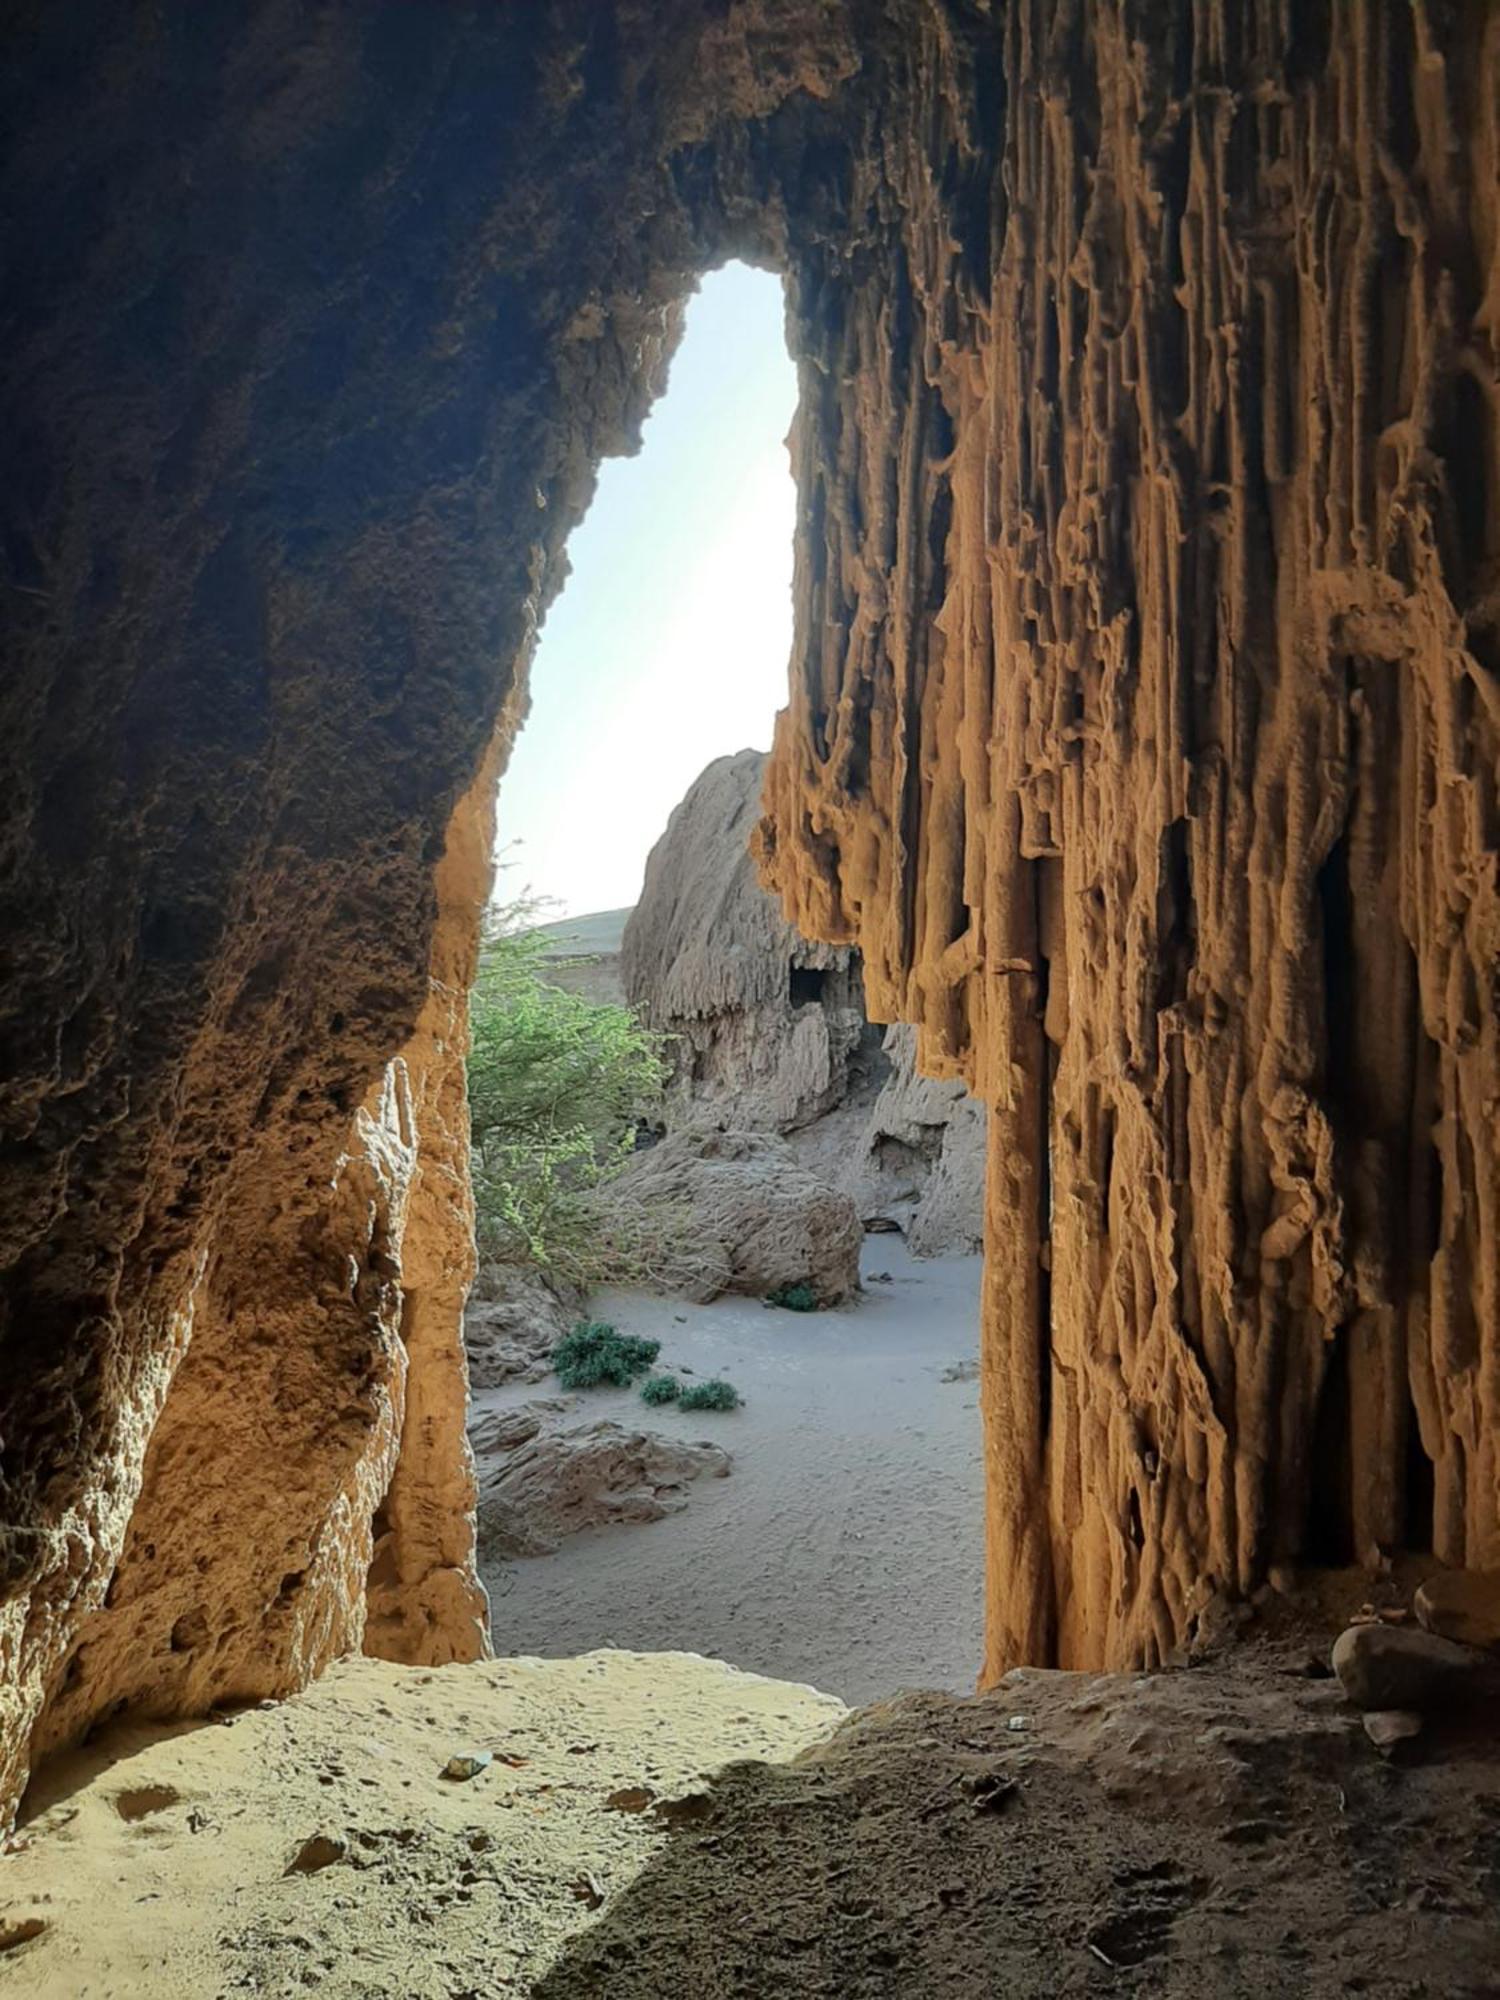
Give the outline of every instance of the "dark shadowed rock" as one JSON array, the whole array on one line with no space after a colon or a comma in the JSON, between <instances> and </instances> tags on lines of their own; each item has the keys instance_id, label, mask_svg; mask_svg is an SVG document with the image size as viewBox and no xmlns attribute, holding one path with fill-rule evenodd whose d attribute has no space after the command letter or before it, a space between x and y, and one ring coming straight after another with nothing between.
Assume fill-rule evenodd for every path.
<instances>
[{"instance_id":1,"label":"dark shadowed rock","mask_svg":"<svg viewBox=\"0 0 1500 2000\"><path fill-rule=\"evenodd\" d=\"M1351 1626L1337 1639L1330 1655L1334 1670L1349 1699L1364 1710L1414 1710L1423 1713L1453 1705L1463 1706L1496 1691L1500 1681L1484 1654L1420 1629L1373 1623Z\"/></svg>"}]
</instances>

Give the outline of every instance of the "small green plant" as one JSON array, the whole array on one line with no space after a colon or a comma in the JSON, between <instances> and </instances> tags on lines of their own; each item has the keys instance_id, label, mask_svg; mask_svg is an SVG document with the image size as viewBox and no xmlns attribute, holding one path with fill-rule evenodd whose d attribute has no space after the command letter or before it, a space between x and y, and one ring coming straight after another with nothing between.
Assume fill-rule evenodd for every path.
<instances>
[{"instance_id":1,"label":"small green plant","mask_svg":"<svg viewBox=\"0 0 1500 2000\"><path fill-rule=\"evenodd\" d=\"M479 1246L484 1257L502 1263L532 1263L562 1281L584 1287L634 1276L633 1265L649 1266L656 1249L650 1218L624 1217L605 1245L587 1198L617 1172L631 1153L638 1120L653 1114L666 1073L665 1043L627 1008L590 1000L549 983L547 935L536 926L544 913L536 900L523 897L492 914L471 999L467 1080L471 1130L471 1171Z\"/></svg>"},{"instance_id":2,"label":"small green plant","mask_svg":"<svg viewBox=\"0 0 1500 2000\"><path fill-rule=\"evenodd\" d=\"M812 1312L819 1309L819 1300L813 1288L804 1281L781 1286L766 1295L765 1301L767 1305L797 1312Z\"/></svg>"},{"instance_id":3,"label":"small green plant","mask_svg":"<svg viewBox=\"0 0 1500 2000\"><path fill-rule=\"evenodd\" d=\"M680 1394L678 1405L683 1411L730 1411L740 1407L741 1399L737 1390L727 1381L715 1378L689 1388Z\"/></svg>"},{"instance_id":4,"label":"small green plant","mask_svg":"<svg viewBox=\"0 0 1500 2000\"><path fill-rule=\"evenodd\" d=\"M648 1404L655 1406L677 1401L682 1394L682 1386L676 1377L669 1375L656 1375L645 1381L640 1390L641 1399Z\"/></svg>"},{"instance_id":5,"label":"small green plant","mask_svg":"<svg viewBox=\"0 0 1500 2000\"><path fill-rule=\"evenodd\" d=\"M563 1386L571 1391L606 1385L626 1387L652 1366L660 1350L660 1342L619 1334L612 1324L600 1322L579 1322L552 1352L553 1365Z\"/></svg>"}]
</instances>

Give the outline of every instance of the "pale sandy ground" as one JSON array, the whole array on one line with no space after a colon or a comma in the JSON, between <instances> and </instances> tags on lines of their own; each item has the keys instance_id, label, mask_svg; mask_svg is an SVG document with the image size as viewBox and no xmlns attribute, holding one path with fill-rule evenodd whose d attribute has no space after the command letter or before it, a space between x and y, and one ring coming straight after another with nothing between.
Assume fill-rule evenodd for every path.
<instances>
[{"instance_id":1,"label":"pale sandy ground","mask_svg":"<svg viewBox=\"0 0 1500 2000\"><path fill-rule=\"evenodd\" d=\"M867 1238L863 1270L892 1274L837 1311L802 1316L733 1297L702 1306L625 1291L597 1295L591 1314L662 1342L660 1368L730 1379L748 1401L737 1413L688 1415L643 1405L634 1391L588 1391L566 1421L603 1420L723 1444L735 1457L730 1478L697 1480L685 1511L654 1523L584 1530L547 1557L487 1566L496 1651L562 1656L608 1645L700 1651L776 1677L808 1682L856 1703L912 1687L971 1692L981 1658L983 1573L982 1464L974 1362L977 1346L980 1258L911 1259L896 1235ZM552 1379L476 1397L476 1413L558 1393ZM944 1372L967 1362L968 1379L944 1380Z\"/></svg>"},{"instance_id":2,"label":"pale sandy ground","mask_svg":"<svg viewBox=\"0 0 1500 2000\"><path fill-rule=\"evenodd\" d=\"M315 1991L334 2000L432 2000L528 1993L570 1937L624 1891L670 1836L655 1801L683 1799L729 1761L785 1759L830 1731L844 1711L837 1701L697 1659L619 1653L561 1662L511 1660L432 1671L361 1660L338 1667L302 1697L177 1730L113 1728L89 1750L53 1762L35 1787L16 1852L0 1865L0 1994L42 2000L195 2000L250 1994L281 2000ZM495 1761L467 1783L439 1775L452 1754L489 1750ZM342 1851L314 1873L291 1866L314 1835Z\"/></svg>"}]
</instances>

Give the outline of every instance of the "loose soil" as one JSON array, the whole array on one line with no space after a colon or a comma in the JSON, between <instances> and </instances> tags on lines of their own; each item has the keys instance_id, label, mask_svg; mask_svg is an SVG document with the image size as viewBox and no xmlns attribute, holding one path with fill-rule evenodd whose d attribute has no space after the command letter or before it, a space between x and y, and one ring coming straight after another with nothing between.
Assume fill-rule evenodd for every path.
<instances>
[{"instance_id":1,"label":"loose soil","mask_svg":"<svg viewBox=\"0 0 1500 2000\"><path fill-rule=\"evenodd\" d=\"M767 1308L755 1299L723 1298L705 1306L619 1289L592 1298L589 1315L662 1342L657 1368L690 1383L725 1376L743 1393L745 1406L733 1414L681 1413L669 1405L647 1408L634 1390L589 1390L566 1421L608 1420L682 1439L710 1439L734 1455L729 1479L695 1481L684 1511L650 1525L594 1527L571 1537L553 1556L487 1565L497 1651L560 1657L607 1645L678 1648L725 1658L752 1671L823 1687L854 1703L913 1687L970 1693L982 1660L984 1495L976 1377L980 1258L912 1259L894 1234L866 1239L863 1294L837 1310L807 1314ZM557 1392L551 1380L475 1394L474 1421Z\"/></svg>"}]
</instances>

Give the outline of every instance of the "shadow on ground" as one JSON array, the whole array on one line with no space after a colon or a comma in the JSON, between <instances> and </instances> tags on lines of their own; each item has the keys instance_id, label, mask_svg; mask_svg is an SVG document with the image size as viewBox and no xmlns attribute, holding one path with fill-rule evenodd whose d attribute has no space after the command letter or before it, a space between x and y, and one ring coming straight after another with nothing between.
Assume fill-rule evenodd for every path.
<instances>
[{"instance_id":1,"label":"shadow on ground","mask_svg":"<svg viewBox=\"0 0 1500 2000\"><path fill-rule=\"evenodd\" d=\"M871 2000L1129 1994L1188 1996L1500 1996L1500 1746L1494 1741L1425 1741L1415 1763L1391 1764L1368 1742L1358 1718L1305 1655L1261 1653L1243 1663L1143 1678L1017 1672L986 1698L910 1696L856 1715L830 1743L789 1766L731 1766L706 1794L667 1810L672 1840L541 1981L536 2000L661 2000L668 1994L700 2000Z\"/></svg>"}]
</instances>

